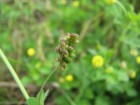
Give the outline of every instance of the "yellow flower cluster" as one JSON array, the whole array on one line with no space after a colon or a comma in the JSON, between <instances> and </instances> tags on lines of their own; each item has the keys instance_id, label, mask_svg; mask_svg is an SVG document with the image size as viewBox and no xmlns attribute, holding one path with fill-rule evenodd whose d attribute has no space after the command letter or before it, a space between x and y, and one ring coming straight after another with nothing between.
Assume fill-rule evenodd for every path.
<instances>
[{"instance_id":1,"label":"yellow flower cluster","mask_svg":"<svg viewBox=\"0 0 140 105\"><path fill-rule=\"evenodd\" d=\"M35 49L33 48L29 48L27 51L27 55L31 57L35 55Z\"/></svg>"},{"instance_id":2,"label":"yellow flower cluster","mask_svg":"<svg viewBox=\"0 0 140 105\"><path fill-rule=\"evenodd\" d=\"M62 78L59 78L59 82L62 83L64 82L64 78L60 77Z\"/></svg>"},{"instance_id":3,"label":"yellow flower cluster","mask_svg":"<svg viewBox=\"0 0 140 105\"><path fill-rule=\"evenodd\" d=\"M98 55L94 56L93 55L92 62L93 66L98 67L102 67L104 64L104 58L102 56Z\"/></svg>"},{"instance_id":4,"label":"yellow flower cluster","mask_svg":"<svg viewBox=\"0 0 140 105\"><path fill-rule=\"evenodd\" d=\"M136 77L136 72L133 70L132 69L129 73L129 77L133 79Z\"/></svg>"},{"instance_id":5,"label":"yellow flower cluster","mask_svg":"<svg viewBox=\"0 0 140 105\"><path fill-rule=\"evenodd\" d=\"M136 59L136 61L139 65L140 63L140 56L137 56Z\"/></svg>"},{"instance_id":6,"label":"yellow flower cluster","mask_svg":"<svg viewBox=\"0 0 140 105\"><path fill-rule=\"evenodd\" d=\"M138 51L136 50L130 50L130 54L133 56L137 56L138 55Z\"/></svg>"},{"instance_id":7,"label":"yellow flower cluster","mask_svg":"<svg viewBox=\"0 0 140 105\"><path fill-rule=\"evenodd\" d=\"M66 81L70 82L73 81L73 75L71 74L69 74L65 77Z\"/></svg>"},{"instance_id":8,"label":"yellow flower cluster","mask_svg":"<svg viewBox=\"0 0 140 105\"><path fill-rule=\"evenodd\" d=\"M66 81L68 82L72 82L74 79L73 75L71 74L69 74L64 77L66 78L61 77L59 78L59 82L62 83Z\"/></svg>"},{"instance_id":9,"label":"yellow flower cluster","mask_svg":"<svg viewBox=\"0 0 140 105\"><path fill-rule=\"evenodd\" d=\"M110 5L111 5L117 2L117 0L105 0L106 3Z\"/></svg>"},{"instance_id":10,"label":"yellow flower cluster","mask_svg":"<svg viewBox=\"0 0 140 105\"><path fill-rule=\"evenodd\" d=\"M120 65L123 69L126 69L127 67L127 62L126 61L122 61L121 60Z\"/></svg>"}]
</instances>

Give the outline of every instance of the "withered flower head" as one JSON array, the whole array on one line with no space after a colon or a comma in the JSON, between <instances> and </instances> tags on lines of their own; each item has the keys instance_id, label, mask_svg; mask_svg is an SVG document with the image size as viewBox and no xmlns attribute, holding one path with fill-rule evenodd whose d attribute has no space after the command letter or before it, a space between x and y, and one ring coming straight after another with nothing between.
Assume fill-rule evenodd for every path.
<instances>
[{"instance_id":1,"label":"withered flower head","mask_svg":"<svg viewBox=\"0 0 140 105\"><path fill-rule=\"evenodd\" d=\"M59 54L59 58L58 56L57 60L60 64L60 68L65 69L67 64L72 62L72 58L75 57L75 49L73 48L75 44L79 42L79 35L75 34L68 34L68 35L60 40L60 45L58 45L55 49L58 54Z\"/></svg>"}]
</instances>

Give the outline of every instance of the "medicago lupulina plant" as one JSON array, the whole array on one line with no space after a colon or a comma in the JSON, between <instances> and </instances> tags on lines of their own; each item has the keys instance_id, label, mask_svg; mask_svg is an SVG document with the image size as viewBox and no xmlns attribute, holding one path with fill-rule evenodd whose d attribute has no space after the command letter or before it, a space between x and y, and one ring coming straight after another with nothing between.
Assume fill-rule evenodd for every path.
<instances>
[{"instance_id":1,"label":"medicago lupulina plant","mask_svg":"<svg viewBox=\"0 0 140 105\"><path fill-rule=\"evenodd\" d=\"M61 69L65 69L68 63L72 62L72 58L75 56L75 52L74 45L79 42L79 36L76 34L67 34L66 36L61 39L60 40L60 44L56 47L55 51L59 54L59 58L58 56L57 60L59 63L58 67L50 73L44 82L40 90L36 96L37 97L30 97L24 87L21 81L13 68L5 55L1 49L0 50L0 56L4 62L11 74L16 82L22 93L25 98L28 105L44 105L44 102L48 94L48 89L45 93L44 90L45 89L43 89L46 84L48 80L57 70Z\"/></svg>"}]
</instances>

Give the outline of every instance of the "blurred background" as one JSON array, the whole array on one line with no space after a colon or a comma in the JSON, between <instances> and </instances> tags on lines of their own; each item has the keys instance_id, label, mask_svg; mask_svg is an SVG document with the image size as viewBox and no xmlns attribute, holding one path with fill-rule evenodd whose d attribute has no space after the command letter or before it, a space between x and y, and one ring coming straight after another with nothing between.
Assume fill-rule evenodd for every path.
<instances>
[{"instance_id":1,"label":"blurred background","mask_svg":"<svg viewBox=\"0 0 140 105\"><path fill-rule=\"evenodd\" d=\"M59 70L50 78L45 88L50 90L49 94L45 102L45 105L140 105L140 38L140 4L140 0L122 0L118 1L114 0L0 0L0 47L4 52L25 86L30 96L35 96L39 90L44 80L56 67L58 63L56 59L58 56L54 49L59 43L59 39L69 33L77 33L80 37L80 43L74 47L76 47L76 56L73 61L67 66L66 70ZM25 105L25 100L23 96L11 75L1 59L0 60L0 105Z\"/></svg>"}]
</instances>

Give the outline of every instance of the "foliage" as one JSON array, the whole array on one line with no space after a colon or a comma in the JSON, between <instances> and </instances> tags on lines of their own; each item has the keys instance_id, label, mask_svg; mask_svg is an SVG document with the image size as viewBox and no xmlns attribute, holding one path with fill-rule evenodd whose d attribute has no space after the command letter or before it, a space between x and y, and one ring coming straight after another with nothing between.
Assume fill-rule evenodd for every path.
<instances>
[{"instance_id":1,"label":"foliage","mask_svg":"<svg viewBox=\"0 0 140 105\"><path fill-rule=\"evenodd\" d=\"M121 1L117 0L112 0L114 1L108 4L109 0L86 0L24 0L19 1L17 0L13 1L9 0L2 0L0 4L1 11L0 24L0 34L0 46L6 53L9 59L16 69L19 74L22 74L21 78L24 85L35 84L40 87L45 79L57 65L55 59L58 57L54 50L58 43L58 38L64 36L67 32L79 34L80 38L80 43L76 49L78 51L74 60L64 71L62 70L58 71L49 81L49 85L54 83L57 85L56 90L53 94L55 98L54 100L57 105L127 105L136 105L140 104L139 98L140 96L139 83L140 75L140 65L139 61L140 51L139 53L140 45L140 15L138 7L135 8L139 1L137 0L125 0ZM97 56L100 55L104 61L102 66L98 67L94 66L92 61L93 57ZM31 57L29 53L29 49L32 49L33 53ZM0 70L2 76L4 72Z\"/></svg>"}]
</instances>

